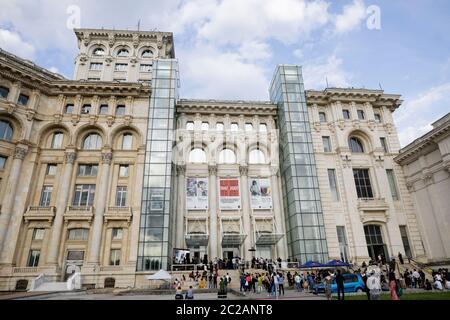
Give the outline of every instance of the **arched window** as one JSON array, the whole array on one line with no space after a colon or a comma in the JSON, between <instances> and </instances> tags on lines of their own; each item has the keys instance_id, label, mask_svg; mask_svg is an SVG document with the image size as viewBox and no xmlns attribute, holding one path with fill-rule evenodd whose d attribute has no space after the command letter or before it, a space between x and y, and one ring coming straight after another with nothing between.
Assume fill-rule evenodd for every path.
<instances>
[{"instance_id":1,"label":"arched window","mask_svg":"<svg viewBox=\"0 0 450 320\"><path fill-rule=\"evenodd\" d=\"M125 133L124 135L123 133L122 146L122 150L131 150L133 146L133 135L130 133Z\"/></svg>"},{"instance_id":2,"label":"arched window","mask_svg":"<svg viewBox=\"0 0 450 320\"><path fill-rule=\"evenodd\" d=\"M144 50L142 54L142 58L152 58L153 56L153 52L151 50L147 49L148 50Z\"/></svg>"},{"instance_id":3,"label":"arched window","mask_svg":"<svg viewBox=\"0 0 450 320\"><path fill-rule=\"evenodd\" d=\"M1 120L0 121L0 139L4 140L11 141L13 136L13 129L9 122Z\"/></svg>"},{"instance_id":4,"label":"arched window","mask_svg":"<svg viewBox=\"0 0 450 320\"><path fill-rule=\"evenodd\" d=\"M206 153L203 149L197 148L191 151L189 155L189 162L192 163L206 163L207 161Z\"/></svg>"},{"instance_id":5,"label":"arched window","mask_svg":"<svg viewBox=\"0 0 450 320\"><path fill-rule=\"evenodd\" d=\"M117 54L118 57L127 57L129 56L129 52L128 49L122 48L124 49L120 49Z\"/></svg>"},{"instance_id":6,"label":"arched window","mask_svg":"<svg viewBox=\"0 0 450 320\"><path fill-rule=\"evenodd\" d=\"M86 150L97 150L101 149L102 145L102 139L100 135L98 134L92 133L94 134L89 134L85 139L83 145L83 149Z\"/></svg>"},{"instance_id":7,"label":"arched window","mask_svg":"<svg viewBox=\"0 0 450 320\"><path fill-rule=\"evenodd\" d=\"M65 110L65 114L73 114L74 110L74 105L72 104L68 104L67 106L66 104Z\"/></svg>"},{"instance_id":8,"label":"arched window","mask_svg":"<svg viewBox=\"0 0 450 320\"><path fill-rule=\"evenodd\" d=\"M349 144L350 150L354 153L364 153L364 149L363 144L360 139L355 137L351 137L349 140Z\"/></svg>"},{"instance_id":9,"label":"arched window","mask_svg":"<svg viewBox=\"0 0 450 320\"><path fill-rule=\"evenodd\" d=\"M249 163L252 164L265 164L266 162L265 156L263 152L261 150L257 149L256 150L252 150L249 154Z\"/></svg>"},{"instance_id":10,"label":"arched window","mask_svg":"<svg viewBox=\"0 0 450 320\"><path fill-rule=\"evenodd\" d=\"M105 54L105 52L103 48L96 48L95 50L94 48L93 55L96 56L104 56Z\"/></svg>"},{"instance_id":11,"label":"arched window","mask_svg":"<svg viewBox=\"0 0 450 320\"><path fill-rule=\"evenodd\" d=\"M62 147L62 146L64 135L62 132L55 132L53 135L52 139L51 148L54 149L61 149Z\"/></svg>"},{"instance_id":12,"label":"arched window","mask_svg":"<svg viewBox=\"0 0 450 320\"><path fill-rule=\"evenodd\" d=\"M125 115L125 109L126 109L125 105L118 105L116 108L116 116L121 116Z\"/></svg>"},{"instance_id":13,"label":"arched window","mask_svg":"<svg viewBox=\"0 0 450 320\"><path fill-rule=\"evenodd\" d=\"M236 162L236 157L235 152L229 149L224 149L220 152L219 157L219 163L222 164L235 164Z\"/></svg>"}]
</instances>

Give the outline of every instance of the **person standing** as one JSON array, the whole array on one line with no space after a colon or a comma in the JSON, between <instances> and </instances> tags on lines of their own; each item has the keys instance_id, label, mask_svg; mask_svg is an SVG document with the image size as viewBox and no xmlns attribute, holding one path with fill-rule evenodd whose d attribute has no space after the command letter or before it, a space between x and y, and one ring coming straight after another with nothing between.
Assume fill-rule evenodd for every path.
<instances>
[{"instance_id":1,"label":"person standing","mask_svg":"<svg viewBox=\"0 0 450 320\"><path fill-rule=\"evenodd\" d=\"M373 271L372 272L368 279L367 280L367 287L370 293L370 300L380 300L381 290L381 286L379 274L378 274Z\"/></svg>"},{"instance_id":2,"label":"person standing","mask_svg":"<svg viewBox=\"0 0 450 320\"><path fill-rule=\"evenodd\" d=\"M284 288L284 284L285 280L284 277L282 273L279 273L278 276L279 295L283 294L284 297L285 294Z\"/></svg>"},{"instance_id":3,"label":"person standing","mask_svg":"<svg viewBox=\"0 0 450 320\"><path fill-rule=\"evenodd\" d=\"M389 285L391 297L391 300L400 300L399 296L397 294L397 283L396 279L395 274L394 272L390 272L389 275Z\"/></svg>"},{"instance_id":4,"label":"person standing","mask_svg":"<svg viewBox=\"0 0 450 320\"><path fill-rule=\"evenodd\" d=\"M367 270L362 276L362 278L364 286L364 290L366 293L368 300L371 300L370 291L368 288L367 283L368 278L367 274Z\"/></svg>"},{"instance_id":5,"label":"person standing","mask_svg":"<svg viewBox=\"0 0 450 320\"><path fill-rule=\"evenodd\" d=\"M343 275L342 275L340 270L337 270L336 280L338 295L338 300L341 300L341 292L342 294L342 300L345 300L344 287L344 279Z\"/></svg>"},{"instance_id":6,"label":"person standing","mask_svg":"<svg viewBox=\"0 0 450 320\"><path fill-rule=\"evenodd\" d=\"M298 292L301 292L302 291L301 284L301 278L299 274L297 273L296 272L294 279L296 288Z\"/></svg>"},{"instance_id":7,"label":"person standing","mask_svg":"<svg viewBox=\"0 0 450 320\"><path fill-rule=\"evenodd\" d=\"M402 265L404 264L404 262L402 254L399 252L398 255L399 260Z\"/></svg>"},{"instance_id":8,"label":"person standing","mask_svg":"<svg viewBox=\"0 0 450 320\"><path fill-rule=\"evenodd\" d=\"M324 287L325 293L327 300L331 300L332 298L332 278L328 272L328 274L324 280Z\"/></svg>"}]
</instances>

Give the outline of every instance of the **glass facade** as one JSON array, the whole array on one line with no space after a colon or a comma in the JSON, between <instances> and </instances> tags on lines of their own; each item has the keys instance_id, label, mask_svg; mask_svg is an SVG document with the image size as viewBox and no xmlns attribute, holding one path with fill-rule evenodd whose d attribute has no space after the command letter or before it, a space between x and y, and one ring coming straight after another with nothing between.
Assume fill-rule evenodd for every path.
<instances>
[{"instance_id":1,"label":"glass facade","mask_svg":"<svg viewBox=\"0 0 450 320\"><path fill-rule=\"evenodd\" d=\"M286 224L287 228L286 233L290 260L303 262L312 260L324 263L328 261L328 253L317 174L315 157L313 151L313 145L301 67L297 66L279 65L277 69L271 84L270 92L271 102L278 104L278 114L280 134L280 169L282 182Z\"/></svg>"},{"instance_id":2,"label":"glass facade","mask_svg":"<svg viewBox=\"0 0 450 320\"><path fill-rule=\"evenodd\" d=\"M147 137L141 212L141 219L137 266L137 271L159 270L163 269L168 270L172 248L170 232L170 226L174 225L171 203L171 198L174 179L174 167L172 162L173 134L175 127L175 105L178 98L179 79L178 64L177 60L169 59L154 60L152 76L152 92L150 101L149 118ZM157 166L158 170L152 170Z\"/></svg>"}]
</instances>

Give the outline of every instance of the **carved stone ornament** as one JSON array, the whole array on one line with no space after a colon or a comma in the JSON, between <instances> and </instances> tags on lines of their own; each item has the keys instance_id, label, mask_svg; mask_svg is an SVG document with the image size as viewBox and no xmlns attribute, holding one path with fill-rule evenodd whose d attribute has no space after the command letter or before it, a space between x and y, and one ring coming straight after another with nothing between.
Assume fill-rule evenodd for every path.
<instances>
[{"instance_id":1,"label":"carved stone ornament","mask_svg":"<svg viewBox=\"0 0 450 320\"><path fill-rule=\"evenodd\" d=\"M26 155L28 150L24 148L18 146L15 148L14 155L14 159L18 159L22 160L24 159Z\"/></svg>"},{"instance_id":2,"label":"carved stone ornament","mask_svg":"<svg viewBox=\"0 0 450 320\"><path fill-rule=\"evenodd\" d=\"M347 155L341 155L341 158L343 165L344 168L350 168L351 166L351 157Z\"/></svg>"},{"instance_id":3,"label":"carved stone ornament","mask_svg":"<svg viewBox=\"0 0 450 320\"><path fill-rule=\"evenodd\" d=\"M339 119L337 126L338 124L338 126L341 131L345 129L345 121L341 119L340 121Z\"/></svg>"},{"instance_id":4,"label":"carved stone ornament","mask_svg":"<svg viewBox=\"0 0 450 320\"><path fill-rule=\"evenodd\" d=\"M247 176L248 174L248 167L246 166L241 166L239 167L240 175L243 176Z\"/></svg>"},{"instance_id":5,"label":"carved stone ornament","mask_svg":"<svg viewBox=\"0 0 450 320\"><path fill-rule=\"evenodd\" d=\"M209 175L214 176L218 175L217 174L217 166L209 166L208 168L209 172Z\"/></svg>"},{"instance_id":6,"label":"carved stone ornament","mask_svg":"<svg viewBox=\"0 0 450 320\"><path fill-rule=\"evenodd\" d=\"M26 116L28 121L32 121L36 113L36 111L32 109L27 109L27 111Z\"/></svg>"},{"instance_id":7,"label":"carved stone ornament","mask_svg":"<svg viewBox=\"0 0 450 320\"><path fill-rule=\"evenodd\" d=\"M75 161L77 156L75 152L66 152L64 157L65 163L72 164L74 164Z\"/></svg>"},{"instance_id":8,"label":"carved stone ornament","mask_svg":"<svg viewBox=\"0 0 450 320\"><path fill-rule=\"evenodd\" d=\"M102 162L103 164L107 164L110 165L112 161L113 156L112 153L102 153Z\"/></svg>"},{"instance_id":9,"label":"carved stone ornament","mask_svg":"<svg viewBox=\"0 0 450 320\"><path fill-rule=\"evenodd\" d=\"M80 54L79 59L81 65L85 65L88 60L88 56L87 55L83 53L84 54Z\"/></svg>"},{"instance_id":10,"label":"carved stone ornament","mask_svg":"<svg viewBox=\"0 0 450 320\"><path fill-rule=\"evenodd\" d=\"M177 169L177 174L183 176L185 175L186 170L186 166L184 165L179 165L175 168Z\"/></svg>"}]
</instances>

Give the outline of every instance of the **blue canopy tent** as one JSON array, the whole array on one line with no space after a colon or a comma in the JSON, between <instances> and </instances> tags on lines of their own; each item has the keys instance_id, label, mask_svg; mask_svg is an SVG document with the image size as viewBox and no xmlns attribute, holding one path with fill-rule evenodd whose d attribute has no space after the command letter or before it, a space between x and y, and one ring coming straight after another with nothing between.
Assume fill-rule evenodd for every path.
<instances>
[{"instance_id":1,"label":"blue canopy tent","mask_svg":"<svg viewBox=\"0 0 450 320\"><path fill-rule=\"evenodd\" d=\"M352 265L348 263L338 260L333 260L324 265L326 267L351 267Z\"/></svg>"},{"instance_id":2,"label":"blue canopy tent","mask_svg":"<svg viewBox=\"0 0 450 320\"><path fill-rule=\"evenodd\" d=\"M318 262L310 261L309 261L304 264L300 266L300 269L319 268L326 266L325 265Z\"/></svg>"}]
</instances>

